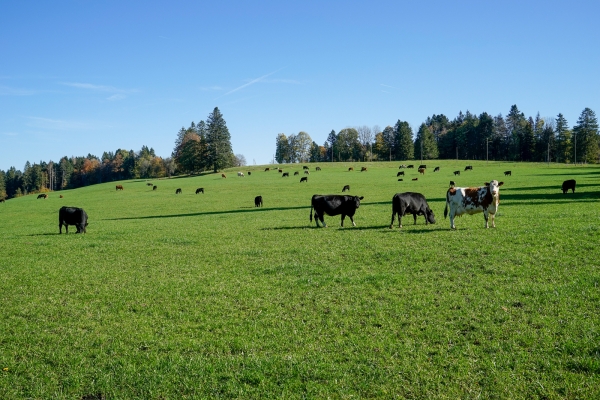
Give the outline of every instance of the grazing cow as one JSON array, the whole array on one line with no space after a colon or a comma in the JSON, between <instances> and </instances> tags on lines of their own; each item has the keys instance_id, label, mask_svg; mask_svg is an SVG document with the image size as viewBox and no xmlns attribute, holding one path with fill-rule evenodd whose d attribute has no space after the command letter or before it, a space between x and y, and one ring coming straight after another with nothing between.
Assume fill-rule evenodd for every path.
<instances>
[{"instance_id":1,"label":"grazing cow","mask_svg":"<svg viewBox=\"0 0 600 400\"><path fill-rule=\"evenodd\" d=\"M453 173L456 177L456 175L460 175L460 171L458 170L456 171L453 172Z\"/></svg>"},{"instance_id":2,"label":"grazing cow","mask_svg":"<svg viewBox=\"0 0 600 400\"><path fill-rule=\"evenodd\" d=\"M401 178L399 179L397 180L399 181L403 181L403 179Z\"/></svg>"},{"instance_id":3,"label":"grazing cow","mask_svg":"<svg viewBox=\"0 0 600 400\"><path fill-rule=\"evenodd\" d=\"M400 171L397 173L397 177L400 176L404 176L405 175L404 171Z\"/></svg>"},{"instance_id":4,"label":"grazing cow","mask_svg":"<svg viewBox=\"0 0 600 400\"><path fill-rule=\"evenodd\" d=\"M450 209L450 225L451 229L456 229L454 222L455 217L466 213L470 215L483 212L485 221L485 228L488 228L488 220L491 215L492 227L495 227L495 215L498 209L499 203L499 188L504 183L493 180L481 187L473 187L465 188L455 187L448 189L446 197L446 206L444 212L445 219L448 214L448 209Z\"/></svg>"},{"instance_id":5,"label":"grazing cow","mask_svg":"<svg viewBox=\"0 0 600 400\"><path fill-rule=\"evenodd\" d=\"M512 172L510 171L505 171L504 174L506 176L512 176Z\"/></svg>"},{"instance_id":6,"label":"grazing cow","mask_svg":"<svg viewBox=\"0 0 600 400\"><path fill-rule=\"evenodd\" d=\"M307 166L303 166L303 170L309 170L309 167Z\"/></svg>"},{"instance_id":7,"label":"grazing cow","mask_svg":"<svg viewBox=\"0 0 600 400\"><path fill-rule=\"evenodd\" d=\"M574 193L576 185L576 181L573 179L569 180L565 180L562 185L562 189L563 193L564 194L568 193L568 190L571 189L572 191L572 193Z\"/></svg>"},{"instance_id":8,"label":"grazing cow","mask_svg":"<svg viewBox=\"0 0 600 400\"><path fill-rule=\"evenodd\" d=\"M305 182L307 182L307 177L302 177L300 181L300 183Z\"/></svg>"},{"instance_id":9,"label":"grazing cow","mask_svg":"<svg viewBox=\"0 0 600 400\"><path fill-rule=\"evenodd\" d=\"M60 195L59 198L63 198L63 195Z\"/></svg>"},{"instance_id":10,"label":"grazing cow","mask_svg":"<svg viewBox=\"0 0 600 400\"><path fill-rule=\"evenodd\" d=\"M263 203L263 201L262 196L256 196L254 201L255 205L255 207L262 207Z\"/></svg>"},{"instance_id":11,"label":"grazing cow","mask_svg":"<svg viewBox=\"0 0 600 400\"><path fill-rule=\"evenodd\" d=\"M439 165L438 167L435 167L433 172L438 172L440 169Z\"/></svg>"},{"instance_id":12,"label":"grazing cow","mask_svg":"<svg viewBox=\"0 0 600 400\"><path fill-rule=\"evenodd\" d=\"M294 174L294 176L299 175L299 171L295 171Z\"/></svg>"},{"instance_id":13,"label":"grazing cow","mask_svg":"<svg viewBox=\"0 0 600 400\"><path fill-rule=\"evenodd\" d=\"M222 178L226 178L226 174L223 173L221 174Z\"/></svg>"},{"instance_id":14,"label":"grazing cow","mask_svg":"<svg viewBox=\"0 0 600 400\"><path fill-rule=\"evenodd\" d=\"M343 227L344 220L346 216L349 216L353 226L356 226L353 217L356 211L360 207L360 202L364 197L344 195L313 195L311 202L310 221L312 222L314 208L314 214L317 228L319 225L319 219L324 227L328 227L324 221L324 214L331 216L333 216L341 214L341 226Z\"/></svg>"},{"instance_id":15,"label":"grazing cow","mask_svg":"<svg viewBox=\"0 0 600 400\"><path fill-rule=\"evenodd\" d=\"M408 165L407 168L414 168L414 165L410 164L412 165Z\"/></svg>"},{"instance_id":16,"label":"grazing cow","mask_svg":"<svg viewBox=\"0 0 600 400\"><path fill-rule=\"evenodd\" d=\"M315 169L317 171L321 171L321 168L317 166Z\"/></svg>"},{"instance_id":17,"label":"grazing cow","mask_svg":"<svg viewBox=\"0 0 600 400\"><path fill-rule=\"evenodd\" d=\"M197 188L196 192L195 193L195 194L199 194L200 193L204 194L204 188Z\"/></svg>"},{"instance_id":18,"label":"grazing cow","mask_svg":"<svg viewBox=\"0 0 600 400\"><path fill-rule=\"evenodd\" d=\"M122 185L116 185L116 190L124 190Z\"/></svg>"},{"instance_id":19,"label":"grazing cow","mask_svg":"<svg viewBox=\"0 0 600 400\"><path fill-rule=\"evenodd\" d=\"M181 188L177 188L179 189L176 189L176 194L181 194L182 193L182 189Z\"/></svg>"},{"instance_id":20,"label":"grazing cow","mask_svg":"<svg viewBox=\"0 0 600 400\"><path fill-rule=\"evenodd\" d=\"M68 225L75 225L77 229L77 233L86 233L86 228L88 225L88 216L86 212L81 208L73 207L68 207L64 206L59 209L59 234L62 234L62 227L64 224L67 235L68 233Z\"/></svg>"},{"instance_id":21,"label":"grazing cow","mask_svg":"<svg viewBox=\"0 0 600 400\"><path fill-rule=\"evenodd\" d=\"M42 199L47 199L48 195L47 197L47 194L43 193L44 194L39 194L37 197L37 199L44 198Z\"/></svg>"},{"instance_id":22,"label":"grazing cow","mask_svg":"<svg viewBox=\"0 0 600 400\"><path fill-rule=\"evenodd\" d=\"M3 197L1 200L0 198L0 203L5 203L5 199Z\"/></svg>"},{"instance_id":23,"label":"grazing cow","mask_svg":"<svg viewBox=\"0 0 600 400\"><path fill-rule=\"evenodd\" d=\"M304 174L307 175L311 174L310 173L308 170L304 170Z\"/></svg>"},{"instance_id":24,"label":"grazing cow","mask_svg":"<svg viewBox=\"0 0 600 400\"><path fill-rule=\"evenodd\" d=\"M251 171L248 171L247 174L249 177L251 175Z\"/></svg>"},{"instance_id":25,"label":"grazing cow","mask_svg":"<svg viewBox=\"0 0 600 400\"><path fill-rule=\"evenodd\" d=\"M414 223L416 226L417 220L417 215L421 215L425 217L426 225L430 223L434 224L436 223L434 214L423 195L419 193L409 192L404 193L398 193L393 196L392 203L392 215L390 229L393 229L394 219L397 213L398 216L399 228L402 228L401 218L407 214L412 214L414 218Z\"/></svg>"},{"instance_id":26,"label":"grazing cow","mask_svg":"<svg viewBox=\"0 0 600 400\"><path fill-rule=\"evenodd\" d=\"M282 174L282 177L289 177L289 173L287 172L286 172Z\"/></svg>"},{"instance_id":27,"label":"grazing cow","mask_svg":"<svg viewBox=\"0 0 600 400\"><path fill-rule=\"evenodd\" d=\"M420 169L423 168L421 169L426 169L427 168L425 164L422 164L421 166L420 164L418 168Z\"/></svg>"},{"instance_id":28,"label":"grazing cow","mask_svg":"<svg viewBox=\"0 0 600 400\"><path fill-rule=\"evenodd\" d=\"M157 190L157 186L156 185L152 187L154 188L152 189L153 191Z\"/></svg>"},{"instance_id":29,"label":"grazing cow","mask_svg":"<svg viewBox=\"0 0 600 400\"><path fill-rule=\"evenodd\" d=\"M268 168L265 168L264 172L265 170L265 172L270 170L270 168L266 167Z\"/></svg>"},{"instance_id":30,"label":"grazing cow","mask_svg":"<svg viewBox=\"0 0 600 400\"><path fill-rule=\"evenodd\" d=\"M418 171L419 173L424 174L425 174L425 168L419 168Z\"/></svg>"},{"instance_id":31,"label":"grazing cow","mask_svg":"<svg viewBox=\"0 0 600 400\"><path fill-rule=\"evenodd\" d=\"M244 177L244 174L242 172L238 172L237 175L239 177Z\"/></svg>"},{"instance_id":32,"label":"grazing cow","mask_svg":"<svg viewBox=\"0 0 600 400\"><path fill-rule=\"evenodd\" d=\"M366 171L367 171L367 167L362 167L361 170L361 172Z\"/></svg>"},{"instance_id":33,"label":"grazing cow","mask_svg":"<svg viewBox=\"0 0 600 400\"><path fill-rule=\"evenodd\" d=\"M148 181L147 186L153 186L153 184L149 182Z\"/></svg>"},{"instance_id":34,"label":"grazing cow","mask_svg":"<svg viewBox=\"0 0 600 400\"><path fill-rule=\"evenodd\" d=\"M278 169L278 172L281 173L284 171L282 169Z\"/></svg>"},{"instance_id":35,"label":"grazing cow","mask_svg":"<svg viewBox=\"0 0 600 400\"><path fill-rule=\"evenodd\" d=\"M349 167L348 170L349 171L353 171L354 170L353 167Z\"/></svg>"},{"instance_id":36,"label":"grazing cow","mask_svg":"<svg viewBox=\"0 0 600 400\"><path fill-rule=\"evenodd\" d=\"M345 185L343 188L342 192L345 192L346 190L349 191L350 189L350 185Z\"/></svg>"},{"instance_id":37,"label":"grazing cow","mask_svg":"<svg viewBox=\"0 0 600 400\"><path fill-rule=\"evenodd\" d=\"M413 178L412 181L416 181L419 179L417 178Z\"/></svg>"},{"instance_id":38,"label":"grazing cow","mask_svg":"<svg viewBox=\"0 0 600 400\"><path fill-rule=\"evenodd\" d=\"M399 169L407 168L406 165L403 164L399 166Z\"/></svg>"},{"instance_id":39,"label":"grazing cow","mask_svg":"<svg viewBox=\"0 0 600 400\"><path fill-rule=\"evenodd\" d=\"M466 166L464 170L465 171L469 170L473 170L473 167L469 165L470 166Z\"/></svg>"},{"instance_id":40,"label":"grazing cow","mask_svg":"<svg viewBox=\"0 0 600 400\"><path fill-rule=\"evenodd\" d=\"M450 181L449 186L451 187L455 187L455 182L451 180Z\"/></svg>"}]
</instances>

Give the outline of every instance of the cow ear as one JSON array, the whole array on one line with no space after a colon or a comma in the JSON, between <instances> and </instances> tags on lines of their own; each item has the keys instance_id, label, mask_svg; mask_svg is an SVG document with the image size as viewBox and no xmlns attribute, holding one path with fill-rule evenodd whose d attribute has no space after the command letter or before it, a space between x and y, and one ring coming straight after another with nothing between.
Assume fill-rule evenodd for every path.
<instances>
[{"instance_id":1,"label":"cow ear","mask_svg":"<svg viewBox=\"0 0 600 400\"><path fill-rule=\"evenodd\" d=\"M360 199L358 200L363 200L364 198L364 196L362 196L358 198Z\"/></svg>"},{"instance_id":2,"label":"cow ear","mask_svg":"<svg viewBox=\"0 0 600 400\"><path fill-rule=\"evenodd\" d=\"M484 185L485 186L489 186L489 182L485 182Z\"/></svg>"},{"instance_id":3,"label":"cow ear","mask_svg":"<svg viewBox=\"0 0 600 400\"><path fill-rule=\"evenodd\" d=\"M505 182L499 182L498 186L502 186L504 183Z\"/></svg>"}]
</instances>

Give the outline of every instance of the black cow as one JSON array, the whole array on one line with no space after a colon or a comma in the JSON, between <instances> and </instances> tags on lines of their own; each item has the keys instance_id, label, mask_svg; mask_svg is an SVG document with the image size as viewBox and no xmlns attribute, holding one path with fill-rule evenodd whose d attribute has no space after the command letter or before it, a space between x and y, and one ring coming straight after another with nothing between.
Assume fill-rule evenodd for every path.
<instances>
[{"instance_id":1,"label":"black cow","mask_svg":"<svg viewBox=\"0 0 600 400\"><path fill-rule=\"evenodd\" d=\"M347 189L349 192L350 188L350 185L345 185L343 188L342 192L345 192Z\"/></svg>"},{"instance_id":2,"label":"black cow","mask_svg":"<svg viewBox=\"0 0 600 400\"><path fill-rule=\"evenodd\" d=\"M77 229L77 233L86 233L86 228L88 225L88 216L86 212L81 208L74 207L70 207L62 206L59 211L59 234L62 234L62 226L65 226L66 233L68 233L68 225L75 225Z\"/></svg>"},{"instance_id":3,"label":"black cow","mask_svg":"<svg viewBox=\"0 0 600 400\"><path fill-rule=\"evenodd\" d=\"M282 177L289 177L289 173L287 172L286 172L282 174Z\"/></svg>"},{"instance_id":4,"label":"black cow","mask_svg":"<svg viewBox=\"0 0 600 400\"><path fill-rule=\"evenodd\" d=\"M504 174L506 176L512 176L512 172L510 171L505 171Z\"/></svg>"},{"instance_id":5,"label":"black cow","mask_svg":"<svg viewBox=\"0 0 600 400\"><path fill-rule=\"evenodd\" d=\"M403 181L403 178L399 178L401 179L398 179L398 181Z\"/></svg>"},{"instance_id":6,"label":"black cow","mask_svg":"<svg viewBox=\"0 0 600 400\"><path fill-rule=\"evenodd\" d=\"M405 168L414 168L414 165L410 164L412 165L409 165Z\"/></svg>"},{"instance_id":7,"label":"black cow","mask_svg":"<svg viewBox=\"0 0 600 400\"><path fill-rule=\"evenodd\" d=\"M148 182L147 185L148 186L153 186L153 183Z\"/></svg>"},{"instance_id":8,"label":"black cow","mask_svg":"<svg viewBox=\"0 0 600 400\"><path fill-rule=\"evenodd\" d=\"M469 170L473 170L473 167L469 165L470 166L466 166L464 170L465 171Z\"/></svg>"},{"instance_id":9,"label":"black cow","mask_svg":"<svg viewBox=\"0 0 600 400\"><path fill-rule=\"evenodd\" d=\"M567 180L563 182L562 187L563 194L566 194L570 188L572 191L572 193L574 193L576 185L576 181L573 179L569 180Z\"/></svg>"},{"instance_id":10,"label":"black cow","mask_svg":"<svg viewBox=\"0 0 600 400\"><path fill-rule=\"evenodd\" d=\"M435 167L433 172L438 172L440 169L439 165L438 167Z\"/></svg>"},{"instance_id":11,"label":"black cow","mask_svg":"<svg viewBox=\"0 0 600 400\"><path fill-rule=\"evenodd\" d=\"M181 188L177 188L179 189L176 189L176 194L181 194L182 193L182 189Z\"/></svg>"},{"instance_id":12,"label":"black cow","mask_svg":"<svg viewBox=\"0 0 600 400\"><path fill-rule=\"evenodd\" d=\"M453 172L455 176L458 175L460 175L460 171L458 170Z\"/></svg>"},{"instance_id":13,"label":"black cow","mask_svg":"<svg viewBox=\"0 0 600 400\"><path fill-rule=\"evenodd\" d=\"M295 171L294 174L294 176L299 175L299 171Z\"/></svg>"},{"instance_id":14,"label":"black cow","mask_svg":"<svg viewBox=\"0 0 600 400\"><path fill-rule=\"evenodd\" d=\"M251 175L251 171L248 171L247 174L249 177Z\"/></svg>"},{"instance_id":15,"label":"black cow","mask_svg":"<svg viewBox=\"0 0 600 400\"><path fill-rule=\"evenodd\" d=\"M314 168L317 170L315 171L321 171L321 168L319 167Z\"/></svg>"},{"instance_id":16,"label":"black cow","mask_svg":"<svg viewBox=\"0 0 600 400\"><path fill-rule=\"evenodd\" d=\"M313 195L311 202L310 221L312 222L314 208L314 214L317 228L319 225L319 219L324 227L328 227L324 221L324 214L331 216L333 216L341 214L341 226L343 227L345 217L348 216L352 222L353 226L356 226L353 217L356 211L360 207L360 202L364 197L344 195Z\"/></svg>"},{"instance_id":17,"label":"black cow","mask_svg":"<svg viewBox=\"0 0 600 400\"><path fill-rule=\"evenodd\" d=\"M450 187L454 187L455 186L455 182L451 180L449 184Z\"/></svg>"},{"instance_id":18,"label":"black cow","mask_svg":"<svg viewBox=\"0 0 600 400\"><path fill-rule=\"evenodd\" d=\"M303 166L303 170L309 170L309 167L307 166Z\"/></svg>"},{"instance_id":19,"label":"black cow","mask_svg":"<svg viewBox=\"0 0 600 400\"><path fill-rule=\"evenodd\" d=\"M421 168L426 169L427 168L425 164L422 164L421 166L420 164L418 168L421 169Z\"/></svg>"},{"instance_id":20,"label":"black cow","mask_svg":"<svg viewBox=\"0 0 600 400\"><path fill-rule=\"evenodd\" d=\"M0 203L5 203L5 199L3 197L1 200L0 198Z\"/></svg>"},{"instance_id":21,"label":"black cow","mask_svg":"<svg viewBox=\"0 0 600 400\"><path fill-rule=\"evenodd\" d=\"M393 196L392 203L392 214L390 228L391 230L393 227L395 215L398 214L399 228L402 228L401 217L407 214L412 214L414 218L414 223L416 226L417 215L422 215L425 217L426 225L429 223L435 224L436 223L434 214L428 205L424 196L421 193L408 192L404 193L398 193Z\"/></svg>"},{"instance_id":22,"label":"black cow","mask_svg":"<svg viewBox=\"0 0 600 400\"><path fill-rule=\"evenodd\" d=\"M400 171L397 173L397 177L400 176L404 176L405 174L405 172L404 171Z\"/></svg>"},{"instance_id":23,"label":"black cow","mask_svg":"<svg viewBox=\"0 0 600 400\"><path fill-rule=\"evenodd\" d=\"M195 193L196 194L200 193L204 194L204 188L197 188L197 189Z\"/></svg>"},{"instance_id":24,"label":"black cow","mask_svg":"<svg viewBox=\"0 0 600 400\"><path fill-rule=\"evenodd\" d=\"M307 177L302 177L300 181L300 183L305 182L307 182Z\"/></svg>"},{"instance_id":25,"label":"black cow","mask_svg":"<svg viewBox=\"0 0 600 400\"><path fill-rule=\"evenodd\" d=\"M46 199L48 197L47 194L39 194L37 197L37 199L44 198L42 199Z\"/></svg>"},{"instance_id":26,"label":"black cow","mask_svg":"<svg viewBox=\"0 0 600 400\"><path fill-rule=\"evenodd\" d=\"M262 207L263 203L263 201L262 196L256 196L254 201L255 203L255 207Z\"/></svg>"}]
</instances>

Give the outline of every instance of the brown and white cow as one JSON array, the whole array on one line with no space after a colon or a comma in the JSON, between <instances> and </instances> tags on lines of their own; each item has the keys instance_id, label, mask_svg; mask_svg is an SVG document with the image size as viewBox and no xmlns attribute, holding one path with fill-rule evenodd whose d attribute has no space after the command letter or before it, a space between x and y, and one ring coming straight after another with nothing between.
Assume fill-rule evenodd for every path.
<instances>
[{"instance_id":1,"label":"brown and white cow","mask_svg":"<svg viewBox=\"0 0 600 400\"><path fill-rule=\"evenodd\" d=\"M448 214L448 209L450 209L450 225L451 229L456 229L453 219L466 213L470 215L483 212L485 220L485 228L488 228L488 220L491 215L492 227L495 227L495 215L498 209L499 203L499 187L505 183L493 180L481 187L471 187L467 188L453 187L447 190L446 201L446 206L444 212L444 219Z\"/></svg>"}]
</instances>

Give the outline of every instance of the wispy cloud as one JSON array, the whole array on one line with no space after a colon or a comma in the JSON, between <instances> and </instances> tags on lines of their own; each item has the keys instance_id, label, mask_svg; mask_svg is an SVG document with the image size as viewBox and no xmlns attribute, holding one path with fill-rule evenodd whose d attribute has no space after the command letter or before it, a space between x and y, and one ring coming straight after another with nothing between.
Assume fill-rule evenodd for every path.
<instances>
[{"instance_id":1,"label":"wispy cloud","mask_svg":"<svg viewBox=\"0 0 600 400\"><path fill-rule=\"evenodd\" d=\"M270 76L282 70L284 68L281 68L277 70L250 81L249 82L234 89L229 91L223 95L221 96L225 96L231 94L249 86L261 81Z\"/></svg>"},{"instance_id":2,"label":"wispy cloud","mask_svg":"<svg viewBox=\"0 0 600 400\"><path fill-rule=\"evenodd\" d=\"M13 96L27 96L36 94L38 92L35 90L29 89L13 88L4 86L0 86L0 95Z\"/></svg>"},{"instance_id":3,"label":"wispy cloud","mask_svg":"<svg viewBox=\"0 0 600 400\"><path fill-rule=\"evenodd\" d=\"M69 82L59 82L63 85L83 89L101 92L116 93L120 93L124 94L129 93L134 93L138 91L135 89L122 89L111 86L93 84L89 83Z\"/></svg>"},{"instance_id":4,"label":"wispy cloud","mask_svg":"<svg viewBox=\"0 0 600 400\"><path fill-rule=\"evenodd\" d=\"M28 117L29 122L27 124L28 126L40 129L57 130L86 130L93 129L94 125L89 123L79 121L59 120L46 118L36 117Z\"/></svg>"}]
</instances>

